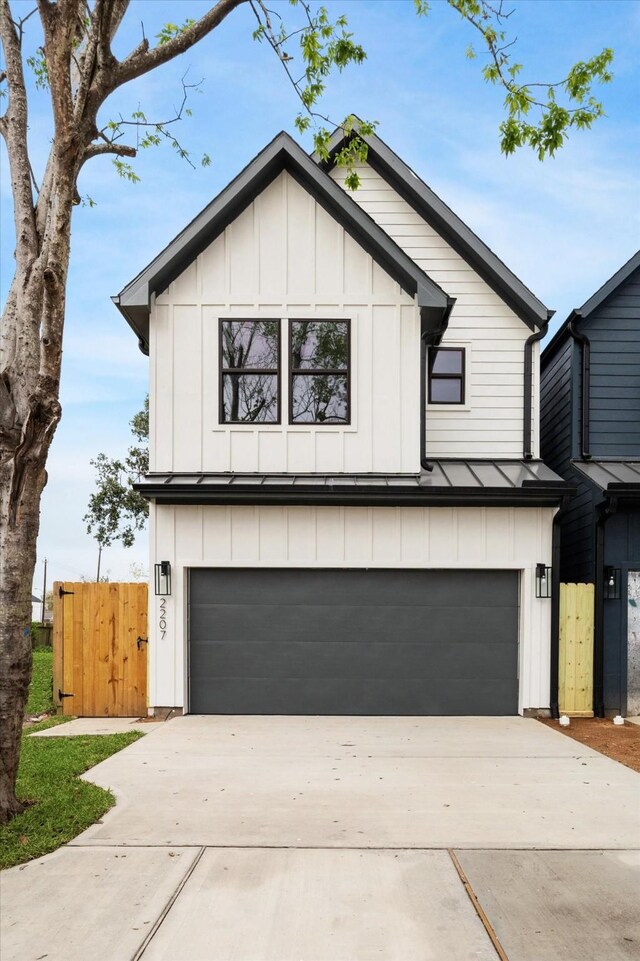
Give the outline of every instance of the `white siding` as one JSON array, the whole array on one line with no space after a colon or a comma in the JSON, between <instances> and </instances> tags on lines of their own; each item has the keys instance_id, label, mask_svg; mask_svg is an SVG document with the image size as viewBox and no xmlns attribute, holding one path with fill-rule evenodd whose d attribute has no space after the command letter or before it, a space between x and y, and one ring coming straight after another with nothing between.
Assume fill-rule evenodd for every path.
<instances>
[{"instance_id":1,"label":"white siding","mask_svg":"<svg viewBox=\"0 0 640 961\"><path fill-rule=\"evenodd\" d=\"M173 595L168 601L168 630L163 642L157 634L158 598L150 598L150 705L155 706L182 706L186 704L186 664L187 570L191 567L369 567L388 568L514 569L521 571L521 603L519 660L520 710L549 706L549 656L550 600L535 599L534 569L537 562L551 563L551 538L553 509L459 508L204 507L151 505L153 559L167 559L172 563Z\"/></svg>"},{"instance_id":2,"label":"white siding","mask_svg":"<svg viewBox=\"0 0 640 961\"><path fill-rule=\"evenodd\" d=\"M351 196L446 293L457 299L442 345L469 347L468 394L464 407L431 406L427 408L427 452L433 457L521 457L523 441L524 344L531 331L460 255L398 195L378 173L366 164L358 168L362 184ZM533 428L533 451L538 457L538 362L539 346L534 344ZM345 168L334 168L331 176L344 187Z\"/></svg>"},{"instance_id":3,"label":"white siding","mask_svg":"<svg viewBox=\"0 0 640 961\"><path fill-rule=\"evenodd\" d=\"M419 472L419 314L413 299L402 291L297 182L284 172L242 213L152 305L150 346L151 362L150 470L155 471L195 472ZM345 427L288 426L288 379L286 375L286 328L284 318L352 318L352 423ZM218 405L218 326L220 317L283 318L282 425L220 425Z\"/></svg>"}]
</instances>

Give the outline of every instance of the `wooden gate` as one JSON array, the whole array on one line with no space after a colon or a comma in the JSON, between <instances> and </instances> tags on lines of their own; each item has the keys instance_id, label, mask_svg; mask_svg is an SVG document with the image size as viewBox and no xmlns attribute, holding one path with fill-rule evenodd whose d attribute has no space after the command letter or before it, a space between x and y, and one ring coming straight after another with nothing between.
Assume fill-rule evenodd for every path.
<instances>
[{"instance_id":1,"label":"wooden gate","mask_svg":"<svg viewBox=\"0 0 640 961\"><path fill-rule=\"evenodd\" d=\"M54 587L54 696L60 712L66 715L97 717L130 717L147 715L147 583L85 583L55 582Z\"/></svg>"},{"instance_id":2,"label":"wooden gate","mask_svg":"<svg viewBox=\"0 0 640 961\"><path fill-rule=\"evenodd\" d=\"M594 627L594 585L585 583L561 583L560 588L559 663L559 707L562 715L593 717L593 649Z\"/></svg>"}]
</instances>

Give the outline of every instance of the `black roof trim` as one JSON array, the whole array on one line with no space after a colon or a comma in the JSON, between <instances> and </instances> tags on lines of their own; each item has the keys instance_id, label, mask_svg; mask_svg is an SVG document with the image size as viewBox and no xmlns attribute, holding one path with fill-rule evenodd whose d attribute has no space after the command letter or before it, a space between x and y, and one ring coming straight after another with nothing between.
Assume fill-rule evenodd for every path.
<instances>
[{"instance_id":1,"label":"black roof trim","mask_svg":"<svg viewBox=\"0 0 640 961\"><path fill-rule=\"evenodd\" d=\"M112 299L138 336L142 350L148 352L150 296L165 289L284 169L313 196L405 291L416 298L424 317L446 318L454 301L375 223L372 218L327 175L286 132L280 132L162 252Z\"/></svg>"},{"instance_id":2,"label":"black roof trim","mask_svg":"<svg viewBox=\"0 0 640 961\"><path fill-rule=\"evenodd\" d=\"M150 474L134 487L148 499L167 504L253 504L367 506L555 506L573 489L541 462L440 460L434 462L432 471L413 475L353 474L323 475L265 474Z\"/></svg>"},{"instance_id":3,"label":"black roof trim","mask_svg":"<svg viewBox=\"0 0 640 961\"><path fill-rule=\"evenodd\" d=\"M640 267L640 249L579 308L574 308L542 352L541 359L542 364L548 363L555 351L569 333L568 327L572 321L582 321L586 319L595 311L630 277L632 273Z\"/></svg>"},{"instance_id":4,"label":"black roof trim","mask_svg":"<svg viewBox=\"0 0 640 961\"><path fill-rule=\"evenodd\" d=\"M363 137L369 148L367 161L403 198L418 213L438 230L447 241L503 299L531 329L542 328L555 313L548 309L500 259L388 145L374 134ZM337 128L328 144L331 159L345 142L346 137L342 128ZM314 160L324 167L332 167L332 161L325 165L315 153ZM356 120L354 132L359 128Z\"/></svg>"}]
</instances>

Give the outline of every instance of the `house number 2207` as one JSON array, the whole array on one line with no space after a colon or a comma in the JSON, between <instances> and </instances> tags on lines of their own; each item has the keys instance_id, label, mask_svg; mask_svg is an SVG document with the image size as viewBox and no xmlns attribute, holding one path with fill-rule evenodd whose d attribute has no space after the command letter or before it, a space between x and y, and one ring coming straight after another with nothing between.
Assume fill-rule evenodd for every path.
<instances>
[{"instance_id":1,"label":"house number 2207","mask_svg":"<svg viewBox=\"0 0 640 961\"><path fill-rule=\"evenodd\" d=\"M167 618L166 605L166 599L161 597L159 604L160 609L159 618L159 627L161 635L161 640L165 640L167 623L166 616Z\"/></svg>"}]
</instances>

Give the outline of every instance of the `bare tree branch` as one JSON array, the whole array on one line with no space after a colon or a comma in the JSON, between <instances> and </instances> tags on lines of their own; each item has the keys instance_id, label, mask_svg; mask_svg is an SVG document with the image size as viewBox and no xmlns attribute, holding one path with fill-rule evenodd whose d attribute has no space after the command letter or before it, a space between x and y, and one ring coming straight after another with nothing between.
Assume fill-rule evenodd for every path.
<instances>
[{"instance_id":1,"label":"bare tree branch","mask_svg":"<svg viewBox=\"0 0 640 961\"><path fill-rule=\"evenodd\" d=\"M105 139L104 143L92 143L85 149L81 163L83 164L88 160L94 157L104 155L115 155L123 157L135 158L137 154L136 148L123 144L118 144Z\"/></svg>"},{"instance_id":2,"label":"bare tree branch","mask_svg":"<svg viewBox=\"0 0 640 961\"><path fill-rule=\"evenodd\" d=\"M126 59L119 63L115 71L111 88L113 90L130 80L140 76L159 66L172 60L189 49L218 26L231 12L248 0L219 0L202 18L165 43L149 49L148 41L144 40Z\"/></svg>"}]
</instances>

